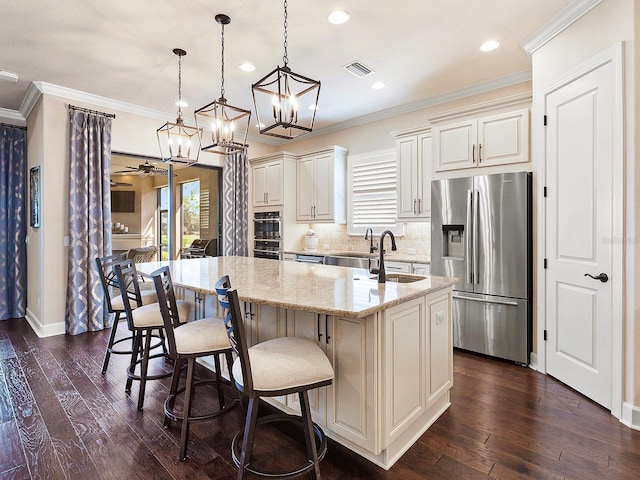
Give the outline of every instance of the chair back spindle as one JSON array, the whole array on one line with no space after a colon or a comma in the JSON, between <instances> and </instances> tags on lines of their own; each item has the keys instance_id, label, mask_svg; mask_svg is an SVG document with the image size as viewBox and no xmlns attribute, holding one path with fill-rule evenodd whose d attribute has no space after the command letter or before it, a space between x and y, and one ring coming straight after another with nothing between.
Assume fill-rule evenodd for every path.
<instances>
[{"instance_id":1,"label":"chair back spindle","mask_svg":"<svg viewBox=\"0 0 640 480\"><path fill-rule=\"evenodd\" d=\"M181 323L173 285L168 265L164 266L151 273L158 298L158 301L165 328L165 332L169 349L169 357L175 360L177 356L176 344L174 331Z\"/></svg>"},{"instance_id":2,"label":"chair back spindle","mask_svg":"<svg viewBox=\"0 0 640 480\"><path fill-rule=\"evenodd\" d=\"M253 383L245 329L238 297L237 290L229 288L230 284L229 277L224 275L215 285L219 303L225 313L224 320L228 338L234 352L240 360L242 375L242 383L236 382L238 388L250 397L253 393Z\"/></svg>"}]
</instances>

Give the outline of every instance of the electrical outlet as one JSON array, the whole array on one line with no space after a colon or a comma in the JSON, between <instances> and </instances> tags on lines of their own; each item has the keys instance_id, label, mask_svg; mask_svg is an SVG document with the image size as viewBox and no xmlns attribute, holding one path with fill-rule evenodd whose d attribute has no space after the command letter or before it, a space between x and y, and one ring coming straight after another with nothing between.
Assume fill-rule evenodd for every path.
<instances>
[{"instance_id":1,"label":"electrical outlet","mask_svg":"<svg viewBox=\"0 0 640 480\"><path fill-rule=\"evenodd\" d=\"M445 322L445 312L441 311L440 311L436 313L436 325L439 325Z\"/></svg>"},{"instance_id":2,"label":"electrical outlet","mask_svg":"<svg viewBox=\"0 0 640 480\"><path fill-rule=\"evenodd\" d=\"M418 251L414 248L407 248L407 254L411 255L415 255L417 252Z\"/></svg>"}]
</instances>

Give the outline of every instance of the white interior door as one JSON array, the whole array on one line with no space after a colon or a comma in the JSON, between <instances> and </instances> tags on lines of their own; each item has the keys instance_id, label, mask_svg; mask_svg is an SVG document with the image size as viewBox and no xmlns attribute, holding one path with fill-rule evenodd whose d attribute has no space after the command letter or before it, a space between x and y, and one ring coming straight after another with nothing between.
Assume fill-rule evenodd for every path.
<instances>
[{"instance_id":1,"label":"white interior door","mask_svg":"<svg viewBox=\"0 0 640 480\"><path fill-rule=\"evenodd\" d=\"M548 263L546 274L546 352L547 372L607 408L612 407L612 282L588 277L604 274L610 278L612 271L612 238L613 196L612 181L614 142L612 132L614 110L613 65L609 62L578 77L546 96L545 111L547 116L546 139L546 256Z\"/></svg>"}]
</instances>

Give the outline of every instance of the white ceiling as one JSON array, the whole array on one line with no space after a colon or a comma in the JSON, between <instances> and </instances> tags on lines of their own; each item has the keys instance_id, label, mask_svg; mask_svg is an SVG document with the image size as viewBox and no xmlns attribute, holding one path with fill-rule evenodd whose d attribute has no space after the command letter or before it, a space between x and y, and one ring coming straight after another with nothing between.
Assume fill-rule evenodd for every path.
<instances>
[{"instance_id":1,"label":"white ceiling","mask_svg":"<svg viewBox=\"0 0 640 480\"><path fill-rule=\"evenodd\" d=\"M0 69L19 74L19 83L0 82L0 108L18 111L31 81L45 82L164 112L170 120L176 112L177 88L177 58L171 51L178 46L188 51L182 65L183 98L190 105L183 109L186 118L192 118L194 110L220 97L220 27L213 18L223 12L233 19L225 29L225 95L231 105L252 109L251 85L283 62L283 3L279 0L236 0L232 2L209 0L172 1L92 0L0 0ZM322 82L316 128L321 129L379 112L437 98L451 92L505 77L506 82L526 79L532 65L521 45L572 2L568 0L406 0L392 3L387 0L290 0L288 7L288 57L291 70ZM341 68L356 59L376 71L371 75L360 79ZM343 25L331 25L326 18L334 8L343 8L351 13L351 20ZM500 49L487 53L479 51L480 44L489 39L501 41ZM246 73L237 67L244 62L254 63L257 71ZM387 87L379 91L370 88L374 81L383 81Z\"/></svg>"}]
</instances>

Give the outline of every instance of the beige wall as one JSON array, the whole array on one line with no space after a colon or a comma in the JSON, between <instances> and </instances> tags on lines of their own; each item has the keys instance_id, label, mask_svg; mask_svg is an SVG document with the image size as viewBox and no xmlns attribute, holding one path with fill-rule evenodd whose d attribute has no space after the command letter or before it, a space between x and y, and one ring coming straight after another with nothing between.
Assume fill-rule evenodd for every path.
<instances>
[{"instance_id":1,"label":"beige wall","mask_svg":"<svg viewBox=\"0 0 640 480\"><path fill-rule=\"evenodd\" d=\"M640 236L640 210L636 206L640 204L640 191L635 187L640 181L640 170L635 166L639 151L635 141L640 117L636 101L639 55L637 50L639 9L637 0L606 0L534 53L532 57L533 67L533 94L563 74L621 41L624 47L625 147L625 269L625 315L623 331L625 340L624 377L623 400L633 405L640 405L640 308L636 300L640 294L640 283L636 282L636 277L640 271L640 244L637 240ZM640 417L634 423L640 426Z\"/></svg>"}]
</instances>

